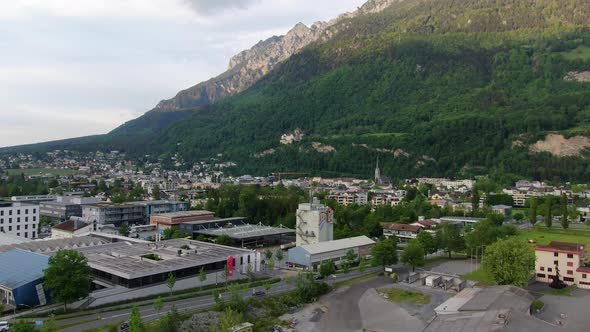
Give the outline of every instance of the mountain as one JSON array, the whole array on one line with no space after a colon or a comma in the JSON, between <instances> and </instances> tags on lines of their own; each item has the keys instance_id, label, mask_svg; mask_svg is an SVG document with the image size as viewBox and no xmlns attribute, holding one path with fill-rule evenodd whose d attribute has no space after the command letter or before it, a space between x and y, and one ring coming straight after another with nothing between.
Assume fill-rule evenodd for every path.
<instances>
[{"instance_id":1,"label":"mountain","mask_svg":"<svg viewBox=\"0 0 590 332\"><path fill-rule=\"evenodd\" d=\"M590 3L584 0L407 0L403 1L370 1L353 14L344 15L333 21L309 27L297 26L284 37L272 38L233 58L228 73L184 91L145 115L154 118L141 125L121 128L100 139L100 147L116 147L138 156L147 153L166 159L177 153L187 162L219 155L237 163L236 173L260 174L283 170L308 172L312 174L370 176L378 156L384 174L397 178L416 176L470 176L489 173L510 177L523 176L546 180L589 180L590 163L586 148L590 147L590 51ZM83 150L90 144L74 140L68 146ZM137 145L132 138L138 130L146 133ZM279 59L269 55L276 51L286 56Z\"/></svg>"}]
</instances>

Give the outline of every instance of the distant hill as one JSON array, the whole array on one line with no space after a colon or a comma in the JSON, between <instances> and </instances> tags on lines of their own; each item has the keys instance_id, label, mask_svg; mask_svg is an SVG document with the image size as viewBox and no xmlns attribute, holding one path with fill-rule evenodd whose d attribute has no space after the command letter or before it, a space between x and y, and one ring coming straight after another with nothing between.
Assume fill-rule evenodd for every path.
<instances>
[{"instance_id":1,"label":"distant hill","mask_svg":"<svg viewBox=\"0 0 590 332\"><path fill-rule=\"evenodd\" d=\"M586 149L590 144L585 138L590 132L590 2L582 0L407 0L403 1L370 1L357 12L308 28L299 25L284 37L275 37L232 59L229 71L219 77L179 93L174 99L160 103L156 109L105 136L93 139L102 147L113 147L138 155L148 153L167 159L178 152L186 162L218 155L238 163L236 172L258 174L282 170L302 171L332 175L370 175L377 157L382 161L384 174L396 177L427 175L450 176L494 173L554 180L588 180L590 165ZM284 57L271 64L259 56L262 49L275 50L293 36L298 36L289 51L280 51ZM73 140L18 149L45 149L66 144L77 149L87 149L89 141ZM280 144L281 137L298 129L304 133L304 137L289 144ZM255 66L267 62L264 71ZM233 87L219 91L218 86ZM244 67L246 75L237 75Z\"/></svg>"}]
</instances>

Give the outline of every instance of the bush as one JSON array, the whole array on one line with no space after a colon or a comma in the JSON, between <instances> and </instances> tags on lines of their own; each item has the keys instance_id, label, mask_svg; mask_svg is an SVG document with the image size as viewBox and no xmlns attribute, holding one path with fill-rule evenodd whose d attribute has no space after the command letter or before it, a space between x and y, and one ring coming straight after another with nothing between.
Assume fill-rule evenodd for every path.
<instances>
[{"instance_id":1,"label":"bush","mask_svg":"<svg viewBox=\"0 0 590 332\"><path fill-rule=\"evenodd\" d=\"M534 300L531 306L531 309L533 313L539 312L543 309L545 305L543 301L539 300Z\"/></svg>"}]
</instances>

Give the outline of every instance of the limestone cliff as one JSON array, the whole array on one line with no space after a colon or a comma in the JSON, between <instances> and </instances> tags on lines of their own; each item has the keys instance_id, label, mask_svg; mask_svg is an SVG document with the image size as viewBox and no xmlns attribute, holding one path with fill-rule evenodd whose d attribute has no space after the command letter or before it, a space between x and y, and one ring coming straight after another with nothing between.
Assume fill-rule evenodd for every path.
<instances>
[{"instance_id":1,"label":"limestone cliff","mask_svg":"<svg viewBox=\"0 0 590 332\"><path fill-rule=\"evenodd\" d=\"M209 104L245 90L251 86L268 73L279 63L287 59L308 45L319 40L325 41L333 36L336 23L355 16L372 14L383 10L393 3L401 0L370 0L357 10L351 13L342 14L337 18L328 22L318 22L309 27L302 23L298 24L283 36L274 36L258 43L251 48L241 52L230 59L229 67L227 71L216 77L179 92L174 98L161 101L154 110L165 112L175 111L187 108L201 106Z\"/></svg>"}]
</instances>

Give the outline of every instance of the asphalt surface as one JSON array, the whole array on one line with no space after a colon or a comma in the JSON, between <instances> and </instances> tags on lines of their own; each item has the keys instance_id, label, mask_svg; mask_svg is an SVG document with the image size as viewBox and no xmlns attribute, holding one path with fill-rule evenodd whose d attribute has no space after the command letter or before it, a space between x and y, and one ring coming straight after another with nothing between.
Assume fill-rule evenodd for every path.
<instances>
[{"instance_id":1,"label":"asphalt surface","mask_svg":"<svg viewBox=\"0 0 590 332\"><path fill-rule=\"evenodd\" d=\"M128 320L131 311L130 308L108 311L108 308L99 313L91 313L83 316L57 320L57 324L66 328L59 330L66 332L78 332L103 327L115 323L120 323ZM166 315L173 305L181 313L196 312L213 307L215 303L214 298L210 295L195 298L166 302L162 310L158 312L153 307L152 303L145 304L145 301L140 302L142 306L138 307L144 323ZM294 285L282 281L273 285L267 295L277 295L289 292L295 289ZM323 281L331 283L357 277L362 274L358 272L352 272L348 274L337 274L335 279L330 277ZM243 292L243 297L249 299L253 290L249 289ZM364 274L366 274L380 270L379 268L368 268ZM229 294L222 294L222 296L225 300Z\"/></svg>"}]
</instances>

